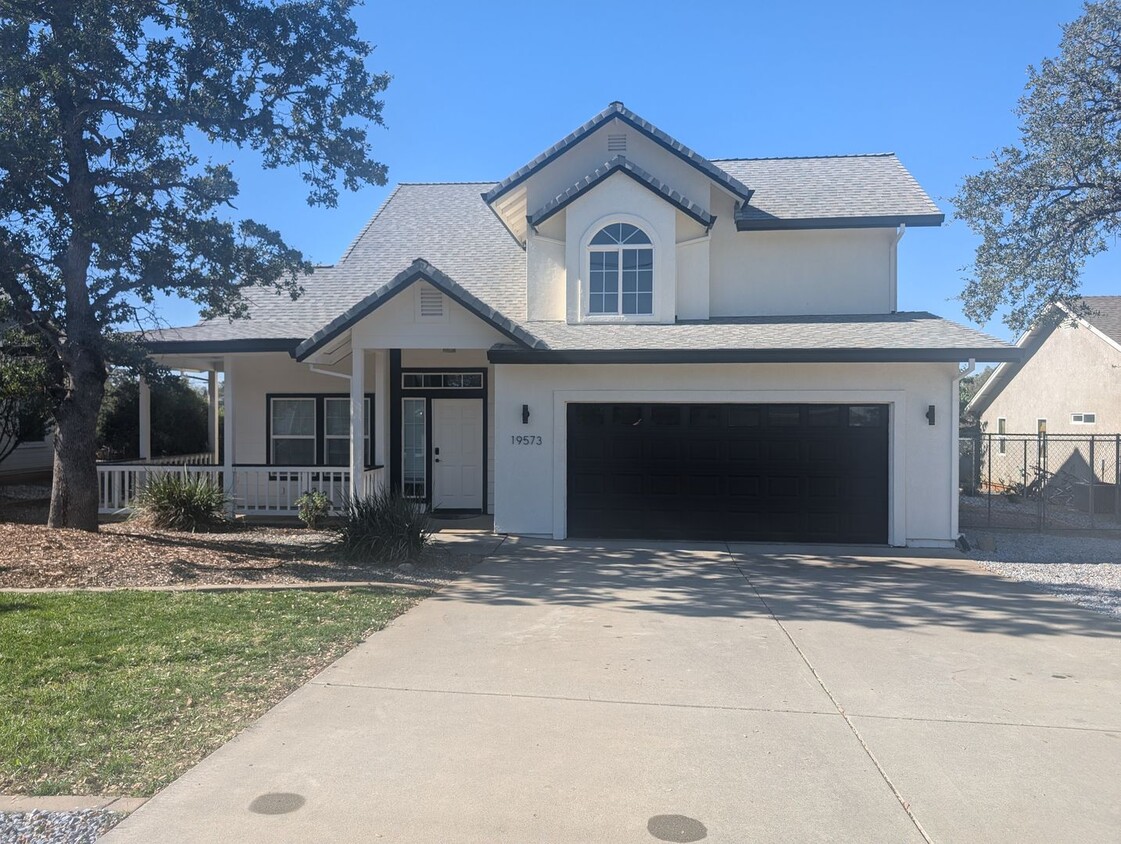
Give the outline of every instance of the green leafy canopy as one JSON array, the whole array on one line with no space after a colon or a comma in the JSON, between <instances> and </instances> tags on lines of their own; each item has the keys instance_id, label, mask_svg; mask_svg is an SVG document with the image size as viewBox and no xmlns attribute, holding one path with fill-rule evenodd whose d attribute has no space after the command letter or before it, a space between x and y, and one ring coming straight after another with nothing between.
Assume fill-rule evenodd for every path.
<instances>
[{"instance_id":1,"label":"green leafy canopy","mask_svg":"<svg viewBox=\"0 0 1121 844\"><path fill-rule=\"evenodd\" d=\"M1077 305L1081 272L1087 259L1104 251L1121 230L1121 1L1086 2L1082 16L1064 27L1058 56L1029 69L1028 85L1016 111L1021 120L1021 145L1004 147L991 155L989 167L965 180L954 199L958 216L982 237L962 297L967 316L985 323L999 310L1006 309L1005 324L1019 332L1036 322L1050 302L1061 301Z\"/></svg>"},{"instance_id":2,"label":"green leafy canopy","mask_svg":"<svg viewBox=\"0 0 1121 844\"><path fill-rule=\"evenodd\" d=\"M251 285L269 286L296 296L309 263L274 230L248 219L236 220L237 183L229 164L202 158L197 149L229 145L257 150L266 168L296 167L308 186L308 203L333 206L339 189L386 183L386 167L372 159L368 128L382 123L382 94L390 78L365 68L372 47L358 37L351 14L355 1L273 2L261 0L0 0L0 285L23 324L45 335L65 360L72 320L93 317L112 360L112 327L137 323L157 291L192 299L208 314L243 314L242 290ZM87 301L78 303L64 271L88 242Z\"/></svg>"}]
</instances>

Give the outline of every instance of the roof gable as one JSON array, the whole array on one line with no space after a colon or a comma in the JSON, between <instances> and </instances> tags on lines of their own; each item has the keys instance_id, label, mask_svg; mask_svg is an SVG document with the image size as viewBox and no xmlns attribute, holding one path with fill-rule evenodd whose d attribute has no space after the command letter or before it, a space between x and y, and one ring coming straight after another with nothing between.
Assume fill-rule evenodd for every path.
<instances>
[{"instance_id":1,"label":"roof gable","mask_svg":"<svg viewBox=\"0 0 1121 844\"><path fill-rule=\"evenodd\" d=\"M489 205L545 167L552 161L615 119L620 120L704 174L744 202L750 199L753 190L714 164L628 109L620 102L616 101L584 124L483 194L483 198Z\"/></svg>"},{"instance_id":2,"label":"roof gable","mask_svg":"<svg viewBox=\"0 0 1121 844\"><path fill-rule=\"evenodd\" d=\"M1064 322L1072 321L1080 324L1103 341L1121 353L1121 296L1100 296L1096 297L1083 297L1074 307L1059 303L1052 305L1032 328L1022 334L1015 344L1022 352L1022 357L1016 361L1000 363L964 409L964 413L980 417L1011 383L1022 368Z\"/></svg>"},{"instance_id":3,"label":"roof gable","mask_svg":"<svg viewBox=\"0 0 1121 844\"><path fill-rule=\"evenodd\" d=\"M649 190L706 228L710 228L716 218L703 208L668 186L620 154L608 161L528 216L529 225L536 227L596 186L616 173L622 173Z\"/></svg>"},{"instance_id":4,"label":"roof gable","mask_svg":"<svg viewBox=\"0 0 1121 844\"><path fill-rule=\"evenodd\" d=\"M539 344L539 340L515 322L483 302L449 277L426 261L418 258L410 266L307 338L292 353L297 360L304 360L342 334L416 282L424 280L520 346L531 349Z\"/></svg>"}]
</instances>

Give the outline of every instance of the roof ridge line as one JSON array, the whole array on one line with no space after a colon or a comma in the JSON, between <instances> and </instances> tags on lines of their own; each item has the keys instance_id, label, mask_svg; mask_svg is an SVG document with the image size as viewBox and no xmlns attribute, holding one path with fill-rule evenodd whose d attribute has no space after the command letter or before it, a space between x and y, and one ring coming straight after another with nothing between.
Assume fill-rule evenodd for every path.
<instances>
[{"instance_id":1,"label":"roof ridge line","mask_svg":"<svg viewBox=\"0 0 1121 844\"><path fill-rule=\"evenodd\" d=\"M400 189L402 183L398 183L352 241L336 263L336 265L342 265L354 250L358 244L395 197Z\"/></svg>"},{"instance_id":2,"label":"roof ridge line","mask_svg":"<svg viewBox=\"0 0 1121 844\"><path fill-rule=\"evenodd\" d=\"M480 181L467 180L463 181L406 181L398 182L398 187L405 186L428 186L451 185L477 186L480 185L494 185L498 182L493 180L485 181Z\"/></svg>"},{"instance_id":3,"label":"roof ridge line","mask_svg":"<svg viewBox=\"0 0 1121 844\"><path fill-rule=\"evenodd\" d=\"M737 157L715 158L709 159L714 163L741 161L795 160L819 159L855 158L890 157L898 155L893 150L884 152L848 153L813 155L787 155L744 157Z\"/></svg>"}]
</instances>

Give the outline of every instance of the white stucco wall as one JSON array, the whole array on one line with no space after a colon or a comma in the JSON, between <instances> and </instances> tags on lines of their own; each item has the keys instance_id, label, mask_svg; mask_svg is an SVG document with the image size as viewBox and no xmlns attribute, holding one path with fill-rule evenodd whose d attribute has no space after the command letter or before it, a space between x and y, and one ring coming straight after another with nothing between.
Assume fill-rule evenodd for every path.
<instances>
[{"instance_id":1,"label":"white stucco wall","mask_svg":"<svg viewBox=\"0 0 1121 844\"><path fill-rule=\"evenodd\" d=\"M710 288L711 316L878 313L889 313L892 309L894 282L892 277L891 244L895 235L894 229L856 229L746 232L736 231L729 203L725 213L719 214L710 236Z\"/></svg>"},{"instance_id":2,"label":"white stucco wall","mask_svg":"<svg viewBox=\"0 0 1121 844\"><path fill-rule=\"evenodd\" d=\"M424 282L417 282L399 293L350 329L352 345L365 348L464 348L487 349L496 343L509 342L508 338L444 295L446 319L436 321L426 321L417 317L417 298L423 290L435 290Z\"/></svg>"},{"instance_id":3,"label":"white stucco wall","mask_svg":"<svg viewBox=\"0 0 1121 844\"><path fill-rule=\"evenodd\" d=\"M234 408L235 444L235 462L245 464L262 464L268 462L268 445L266 437L267 394L301 393L349 394L349 380L312 372L306 364L296 362L287 353L231 354L229 365L232 376L233 388L230 392ZM375 379L373 358L368 356L365 374L365 392L373 394ZM349 363L341 369L349 372Z\"/></svg>"},{"instance_id":4,"label":"white stucco wall","mask_svg":"<svg viewBox=\"0 0 1121 844\"><path fill-rule=\"evenodd\" d=\"M1035 434L1038 418L1046 418L1048 432L1054 434L1116 434L1121 432L1121 352L1088 328L1068 321L1056 327L1035 353L1030 357L982 415L981 420L987 433L998 433L997 419L1005 417L1007 433ZM1091 425L1071 423L1071 413L1096 413L1096 423Z\"/></svg>"},{"instance_id":5,"label":"white stucco wall","mask_svg":"<svg viewBox=\"0 0 1121 844\"><path fill-rule=\"evenodd\" d=\"M564 538L566 527L566 404L571 401L604 402L774 402L887 403L891 405L889 542L894 545L945 546L952 544L956 493L952 477L952 463L957 447L952 428L951 382L958 369L952 364L877 364L841 365L716 364L712 365L580 365L560 366L498 365L493 368L496 388L495 429L497 482L495 508L497 531ZM542 446L512 445L511 437L526 434L541 435ZM924 414L930 404L936 405L937 425L929 426ZM531 406L530 424L521 423L521 404Z\"/></svg>"},{"instance_id":6,"label":"white stucco wall","mask_svg":"<svg viewBox=\"0 0 1121 844\"><path fill-rule=\"evenodd\" d=\"M566 317L566 252L564 238L566 212L562 211L545 223L555 225L547 227L543 225L539 233L530 228L527 233L526 253L527 265L527 314L530 321L563 321Z\"/></svg>"}]
</instances>

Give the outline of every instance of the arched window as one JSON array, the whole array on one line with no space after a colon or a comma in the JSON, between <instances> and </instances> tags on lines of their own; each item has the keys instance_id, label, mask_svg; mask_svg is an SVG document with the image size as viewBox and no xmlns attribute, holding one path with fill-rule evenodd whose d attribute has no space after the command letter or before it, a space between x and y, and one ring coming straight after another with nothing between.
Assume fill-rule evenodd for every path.
<instances>
[{"instance_id":1,"label":"arched window","mask_svg":"<svg viewBox=\"0 0 1121 844\"><path fill-rule=\"evenodd\" d=\"M602 228L589 243L589 314L649 315L653 313L653 247L649 236L636 226L625 223L615 223Z\"/></svg>"}]
</instances>

